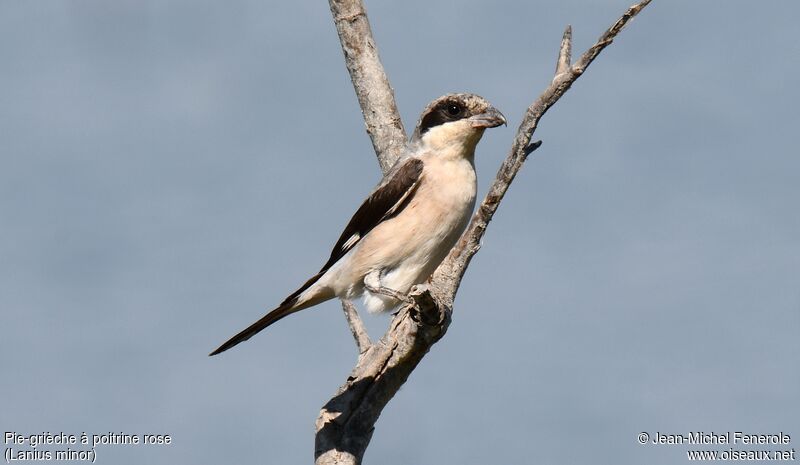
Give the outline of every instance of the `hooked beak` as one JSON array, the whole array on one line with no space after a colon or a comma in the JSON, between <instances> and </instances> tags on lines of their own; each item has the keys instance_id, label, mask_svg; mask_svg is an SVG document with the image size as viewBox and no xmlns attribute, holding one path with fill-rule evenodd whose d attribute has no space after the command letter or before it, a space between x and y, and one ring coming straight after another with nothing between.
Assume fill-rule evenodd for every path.
<instances>
[{"instance_id":1,"label":"hooked beak","mask_svg":"<svg viewBox=\"0 0 800 465\"><path fill-rule=\"evenodd\" d=\"M493 107L489 107L485 112L471 117L469 119L473 128L491 128L508 124L504 116L500 111Z\"/></svg>"}]
</instances>

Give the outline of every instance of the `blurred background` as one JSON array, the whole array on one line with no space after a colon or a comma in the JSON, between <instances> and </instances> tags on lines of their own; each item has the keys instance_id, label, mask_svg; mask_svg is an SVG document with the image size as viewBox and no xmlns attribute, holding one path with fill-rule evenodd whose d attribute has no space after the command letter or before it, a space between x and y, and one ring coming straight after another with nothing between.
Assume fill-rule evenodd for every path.
<instances>
[{"instance_id":1,"label":"blurred background","mask_svg":"<svg viewBox=\"0 0 800 465\"><path fill-rule=\"evenodd\" d=\"M210 359L206 354L273 307L322 265L342 228L381 175L351 86L328 7L324 2L69 0L40 2L0 0L0 354L0 429L25 433L168 433L174 440L169 447L100 446L97 464L241 463L291 464L312 462L314 423L320 408L345 380L358 355L338 303L330 302L282 321L234 350ZM542 121L535 137L544 141L515 180L463 282L450 331L423 361L380 418L364 462L390 464L580 463L685 464L688 446L638 445L638 433L739 432L792 434L791 445L748 449L791 449L800 438L800 230L797 134L800 61L797 2L656 0L636 18ZM408 132L426 103L449 91L481 93L505 113L510 126L486 131L476 161L482 196L507 151L523 112L551 80L562 30L572 23L576 56L623 13L632 1L415 1L367 3L373 30ZM364 316L374 339L387 327L388 316Z\"/></svg>"}]
</instances>

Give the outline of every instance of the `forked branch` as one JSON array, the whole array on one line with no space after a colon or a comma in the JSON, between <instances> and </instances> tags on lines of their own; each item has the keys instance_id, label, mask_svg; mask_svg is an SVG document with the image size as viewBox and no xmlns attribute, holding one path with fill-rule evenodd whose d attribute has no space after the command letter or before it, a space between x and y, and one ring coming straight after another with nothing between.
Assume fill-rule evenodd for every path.
<instances>
[{"instance_id":1,"label":"forked branch","mask_svg":"<svg viewBox=\"0 0 800 465\"><path fill-rule=\"evenodd\" d=\"M410 295L415 303L400 310L393 320L386 334L377 342L367 346L351 319L352 308L344 308L361 352L356 365L345 383L323 408L317 421L315 455L316 465L360 464L374 430L374 425L383 409L427 352L447 331L457 290L471 259L479 251L481 238L510 185L528 155L540 145L540 141L531 143L531 139L542 116L570 87L605 47L609 45L626 24L652 0L645 0L633 6L582 55L574 65L571 61L572 39L571 27L567 27L562 39L553 80L528 109L518 129L508 155L502 164L493 183L458 243L433 275L428 286L416 286ZM377 154L384 172L397 160L405 146L406 137L399 118L391 89L380 62L361 0L329 0L349 71Z\"/></svg>"},{"instance_id":2,"label":"forked branch","mask_svg":"<svg viewBox=\"0 0 800 465\"><path fill-rule=\"evenodd\" d=\"M434 273L433 286L438 298L446 302L452 302L471 259L480 250L480 242L487 227L514 178L521 168L529 153L538 146L538 142L531 144L531 139L541 118L561 97L582 74L603 49L608 46L629 21L639 13L651 0L645 0L630 7L613 26L603 33L596 43L585 52L575 64L571 66L572 30L568 25L563 35L558 57L555 75L551 83L528 109L518 129L509 153L500 168L491 187L473 217L469 226L447 258Z\"/></svg>"}]
</instances>

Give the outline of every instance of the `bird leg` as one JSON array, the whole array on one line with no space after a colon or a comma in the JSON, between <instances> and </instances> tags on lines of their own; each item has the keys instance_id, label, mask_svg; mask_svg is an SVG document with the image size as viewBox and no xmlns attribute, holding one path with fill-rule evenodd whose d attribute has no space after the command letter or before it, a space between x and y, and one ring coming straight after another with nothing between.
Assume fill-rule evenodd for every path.
<instances>
[{"instance_id":1,"label":"bird leg","mask_svg":"<svg viewBox=\"0 0 800 465\"><path fill-rule=\"evenodd\" d=\"M365 276L364 281L365 289L372 293L387 296L399 301L408 306L412 306L415 304L414 300L407 295L393 289L381 285L380 280L380 271L374 270Z\"/></svg>"}]
</instances>

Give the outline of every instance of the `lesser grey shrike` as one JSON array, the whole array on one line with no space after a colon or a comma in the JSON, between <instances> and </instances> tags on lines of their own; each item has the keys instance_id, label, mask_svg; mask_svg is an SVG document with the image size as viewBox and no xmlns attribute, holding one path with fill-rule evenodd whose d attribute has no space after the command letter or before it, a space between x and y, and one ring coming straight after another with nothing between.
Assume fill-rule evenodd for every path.
<instances>
[{"instance_id":1,"label":"lesser grey shrike","mask_svg":"<svg viewBox=\"0 0 800 465\"><path fill-rule=\"evenodd\" d=\"M445 95L431 102L422 113L405 154L386 175L354 214L333 248L330 257L321 270L287 298L275 309L230 339L209 355L216 355L248 339L268 326L288 315L336 297L347 299L363 296L366 309L373 313L394 309L414 285L425 282L446 256L467 226L475 205L477 184L474 163L475 149L485 130L506 123L504 116L486 100L478 95L460 93Z\"/></svg>"}]
</instances>

